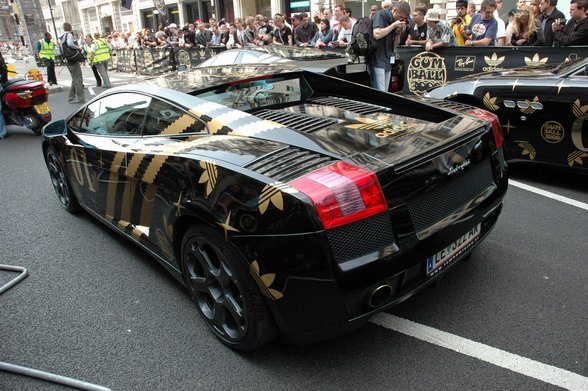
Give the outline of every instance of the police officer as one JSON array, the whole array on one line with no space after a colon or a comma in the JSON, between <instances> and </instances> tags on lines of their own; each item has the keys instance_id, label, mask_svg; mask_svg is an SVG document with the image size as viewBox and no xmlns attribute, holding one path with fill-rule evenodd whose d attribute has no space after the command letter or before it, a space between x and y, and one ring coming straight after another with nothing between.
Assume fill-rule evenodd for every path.
<instances>
[{"instance_id":1,"label":"police officer","mask_svg":"<svg viewBox=\"0 0 588 391\"><path fill-rule=\"evenodd\" d=\"M108 72L108 64L111 58L110 51L110 46L106 39L102 38L100 33L94 33L95 40L91 47L91 51L89 60L90 64L95 65L98 72L102 80L102 88L110 88L111 86L109 77Z\"/></svg>"},{"instance_id":2,"label":"police officer","mask_svg":"<svg viewBox=\"0 0 588 391\"><path fill-rule=\"evenodd\" d=\"M55 71L55 58L54 45L51 34L48 32L44 32L44 39L39 40L37 44L37 49L39 56L39 58L43 59L47 69L47 76L49 84L52 85L57 84L56 76Z\"/></svg>"}]
</instances>

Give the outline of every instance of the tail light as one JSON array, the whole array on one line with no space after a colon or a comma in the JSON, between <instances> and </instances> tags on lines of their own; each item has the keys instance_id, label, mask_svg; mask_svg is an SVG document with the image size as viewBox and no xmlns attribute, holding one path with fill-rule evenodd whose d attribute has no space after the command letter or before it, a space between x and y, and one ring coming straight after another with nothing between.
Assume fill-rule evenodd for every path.
<instances>
[{"instance_id":1,"label":"tail light","mask_svg":"<svg viewBox=\"0 0 588 391\"><path fill-rule=\"evenodd\" d=\"M290 186L307 195L313 203L324 228L329 229L343 225L380 213L388 209L384 195L376 175L372 172L343 161L340 161L305 175L289 183Z\"/></svg>"},{"instance_id":2,"label":"tail light","mask_svg":"<svg viewBox=\"0 0 588 391\"><path fill-rule=\"evenodd\" d=\"M32 90L19 90L21 91L16 91L16 95L17 95L21 98L25 99L29 99L32 98L33 92Z\"/></svg>"},{"instance_id":3,"label":"tail light","mask_svg":"<svg viewBox=\"0 0 588 391\"><path fill-rule=\"evenodd\" d=\"M485 121L491 122L495 141L496 147L499 150L502 146L504 141L504 137L498 117L494 114L485 110L480 109L476 109L468 112L468 114Z\"/></svg>"}]
</instances>

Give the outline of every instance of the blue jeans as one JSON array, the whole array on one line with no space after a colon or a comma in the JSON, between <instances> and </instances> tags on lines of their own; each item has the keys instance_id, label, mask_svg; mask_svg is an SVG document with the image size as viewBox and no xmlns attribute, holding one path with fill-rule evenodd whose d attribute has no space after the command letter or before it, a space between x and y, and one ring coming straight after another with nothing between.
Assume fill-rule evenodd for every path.
<instances>
[{"instance_id":1,"label":"blue jeans","mask_svg":"<svg viewBox=\"0 0 588 391\"><path fill-rule=\"evenodd\" d=\"M371 79L372 87L381 91L387 92L389 88L391 77L391 70L387 72L384 68L372 67L371 70Z\"/></svg>"}]
</instances>

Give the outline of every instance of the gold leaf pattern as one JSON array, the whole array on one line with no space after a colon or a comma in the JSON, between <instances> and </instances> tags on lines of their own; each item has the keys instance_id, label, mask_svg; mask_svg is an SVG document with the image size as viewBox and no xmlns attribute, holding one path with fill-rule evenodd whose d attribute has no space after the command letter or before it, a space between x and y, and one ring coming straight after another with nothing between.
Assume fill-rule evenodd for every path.
<instances>
[{"instance_id":1,"label":"gold leaf pattern","mask_svg":"<svg viewBox=\"0 0 588 391\"><path fill-rule=\"evenodd\" d=\"M499 58L495 52L490 57L486 56L484 56L484 59L488 65L495 67L500 65L504 60L505 58L504 56L500 57Z\"/></svg>"},{"instance_id":2,"label":"gold leaf pattern","mask_svg":"<svg viewBox=\"0 0 588 391\"><path fill-rule=\"evenodd\" d=\"M534 160L536 156L536 151L534 147L530 144L527 142L522 142L517 145L523 149L522 154L523 155L528 155L530 159L530 160Z\"/></svg>"},{"instance_id":3,"label":"gold leaf pattern","mask_svg":"<svg viewBox=\"0 0 588 391\"><path fill-rule=\"evenodd\" d=\"M258 262L255 260L251 263L250 272L252 276L259 286L263 294L271 300L277 300L283 298L283 293L270 287L273 283L275 279L275 273L269 273L261 275Z\"/></svg>"},{"instance_id":4,"label":"gold leaf pattern","mask_svg":"<svg viewBox=\"0 0 588 391\"><path fill-rule=\"evenodd\" d=\"M525 57L524 60L527 66L539 66L544 64L548 62L548 57L542 58L541 59L538 53L537 53L532 57L534 58Z\"/></svg>"},{"instance_id":5,"label":"gold leaf pattern","mask_svg":"<svg viewBox=\"0 0 588 391\"><path fill-rule=\"evenodd\" d=\"M578 117L585 115L588 111L588 105L586 105L582 106L581 103L580 99L577 99L574 103L572 109L575 116Z\"/></svg>"},{"instance_id":6,"label":"gold leaf pattern","mask_svg":"<svg viewBox=\"0 0 588 391\"><path fill-rule=\"evenodd\" d=\"M202 160L204 161L200 161L200 167L204 169L204 170L199 179L199 184L202 184L206 183L206 196L210 195L214 189L216 185L217 178L218 176L218 172L216 164L214 161Z\"/></svg>"},{"instance_id":7,"label":"gold leaf pattern","mask_svg":"<svg viewBox=\"0 0 588 391\"><path fill-rule=\"evenodd\" d=\"M539 102L539 98L536 95L532 102L527 100L524 101L530 106L524 109L521 109L521 112L526 115L529 115L534 113L535 111L535 109L531 107L530 103L535 102Z\"/></svg>"},{"instance_id":8,"label":"gold leaf pattern","mask_svg":"<svg viewBox=\"0 0 588 391\"><path fill-rule=\"evenodd\" d=\"M265 274L260 277L261 280L264 284L267 287L271 286L271 285L275 279L275 273L267 273L269 274Z\"/></svg>"},{"instance_id":9,"label":"gold leaf pattern","mask_svg":"<svg viewBox=\"0 0 588 391\"><path fill-rule=\"evenodd\" d=\"M497 106L496 103L497 97L491 97L490 93L488 91L484 96L483 100L484 104L489 110L494 111L498 110L499 108L498 104Z\"/></svg>"},{"instance_id":10,"label":"gold leaf pattern","mask_svg":"<svg viewBox=\"0 0 588 391\"><path fill-rule=\"evenodd\" d=\"M575 164L583 165L583 159L588 157L588 153L581 151L574 151L568 155L567 161L569 166L571 167Z\"/></svg>"},{"instance_id":11,"label":"gold leaf pattern","mask_svg":"<svg viewBox=\"0 0 588 391\"><path fill-rule=\"evenodd\" d=\"M281 189L282 188L287 185L280 183L273 183L267 185L262 189L259 200L259 209L261 214L264 214L269 206L270 203L274 205L278 209L283 211L283 199Z\"/></svg>"}]
</instances>

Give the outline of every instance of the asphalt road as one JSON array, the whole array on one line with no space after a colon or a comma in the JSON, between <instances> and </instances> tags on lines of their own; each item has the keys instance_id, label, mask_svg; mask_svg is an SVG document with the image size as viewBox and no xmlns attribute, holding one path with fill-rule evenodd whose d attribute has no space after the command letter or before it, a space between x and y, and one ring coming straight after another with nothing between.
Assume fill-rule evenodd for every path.
<instances>
[{"instance_id":1,"label":"asphalt road","mask_svg":"<svg viewBox=\"0 0 588 391\"><path fill-rule=\"evenodd\" d=\"M588 178L540 168L511 167L511 179L581 202L575 206L511 185L500 220L492 233L475 252L470 262L459 264L434 287L429 288L377 319L382 320L411 320L415 331L427 326L444 333L440 340L453 336L479 343L469 355L425 340L420 334L413 336L372 323L350 334L305 347L289 346L278 340L254 353L235 353L216 340L201 321L184 288L166 273L153 259L84 213L73 215L62 209L51 186L41 153L40 138L25 129L10 127L8 137L0 143L0 263L27 267L29 277L0 296L0 362L19 365L119 390L300 390L392 390L396 389L441 390L483 389L488 390L543 390L560 389L561 382L540 380L542 371L554 367L557 376L571 376L568 388L588 384L588 243L588 209ZM0 370L0 390L57 390L69 388ZM67 102L67 88L49 96L55 118L61 118L75 108ZM503 352L496 364L484 361L484 350L491 347ZM524 370L503 368L510 354L516 354L515 359ZM0 286L18 274L0 271ZM113 74L114 85L123 83L133 76ZM93 85L87 68L87 85Z\"/></svg>"}]
</instances>

